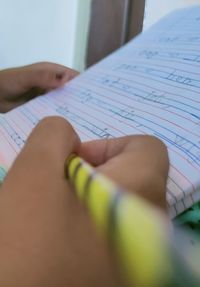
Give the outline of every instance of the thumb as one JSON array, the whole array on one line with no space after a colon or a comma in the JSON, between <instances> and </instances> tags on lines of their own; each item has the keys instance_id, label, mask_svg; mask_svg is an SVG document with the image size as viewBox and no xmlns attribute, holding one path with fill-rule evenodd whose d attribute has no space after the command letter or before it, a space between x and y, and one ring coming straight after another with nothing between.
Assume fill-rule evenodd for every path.
<instances>
[{"instance_id":1,"label":"thumb","mask_svg":"<svg viewBox=\"0 0 200 287\"><path fill-rule=\"evenodd\" d=\"M26 86L26 90L30 89L34 87L38 88L44 91L46 91L60 87L78 75L78 72L74 70L61 65L56 64L52 63L36 63L38 64L34 64L25 67L26 73L26 81L25 79Z\"/></svg>"}]
</instances>

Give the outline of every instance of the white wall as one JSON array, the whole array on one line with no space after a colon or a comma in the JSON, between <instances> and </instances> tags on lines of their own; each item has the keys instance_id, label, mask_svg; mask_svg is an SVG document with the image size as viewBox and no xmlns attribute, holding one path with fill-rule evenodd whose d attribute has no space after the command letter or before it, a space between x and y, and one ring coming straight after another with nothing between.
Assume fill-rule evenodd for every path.
<instances>
[{"instance_id":1,"label":"white wall","mask_svg":"<svg viewBox=\"0 0 200 287\"><path fill-rule=\"evenodd\" d=\"M79 54L79 50L75 49L78 40L80 45L85 45L84 39L80 44L78 35L76 33L80 23L80 19L78 19L79 3L83 1L83 0L0 0L0 69L7 67L17 66L39 61L52 61L72 67L77 68L83 67L83 61L84 53L82 52L83 57L75 62L76 57L75 53ZM82 25L85 35L85 42L87 31L86 27L87 22L82 19ZM84 0L85 3L85 10L89 11L89 0ZM80 16L84 18L84 14Z\"/></svg>"},{"instance_id":2,"label":"white wall","mask_svg":"<svg viewBox=\"0 0 200 287\"><path fill-rule=\"evenodd\" d=\"M191 5L200 4L200 0L146 0L146 10L145 15L144 30L153 24L165 15L173 10Z\"/></svg>"},{"instance_id":3,"label":"white wall","mask_svg":"<svg viewBox=\"0 0 200 287\"><path fill-rule=\"evenodd\" d=\"M85 67L86 53L87 46L88 42L88 36L90 19L91 5L91 1L93 0L78 0L77 5L77 16L75 34L75 40L73 50L73 57L72 61L73 63L73 67L80 71L83 71Z\"/></svg>"}]
</instances>

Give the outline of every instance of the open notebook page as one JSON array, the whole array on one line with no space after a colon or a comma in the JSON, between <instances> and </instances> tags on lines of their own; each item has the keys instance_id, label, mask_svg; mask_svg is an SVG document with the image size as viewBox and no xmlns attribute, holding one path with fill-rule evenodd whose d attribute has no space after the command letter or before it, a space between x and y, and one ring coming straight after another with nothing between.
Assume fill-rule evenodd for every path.
<instances>
[{"instance_id":1,"label":"open notebook page","mask_svg":"<svg viewBox=\"0 0 200 287\"><path fill-rule=\"evenodd\" d=\"M171 164L167 189L167 197L172 217L189 207L200 198L200 36L200 6L174 12L162 20L152 28L127 45L87 71L64 87L32 101L0 117L0 160L5 166L9 167L21 149L33 127L44 117L50 115L61 115L71 122L83 141L101 138L111 138L134 134L149 134L157 136L164 141L168 148Z\"/></svg>"}]
</instances>

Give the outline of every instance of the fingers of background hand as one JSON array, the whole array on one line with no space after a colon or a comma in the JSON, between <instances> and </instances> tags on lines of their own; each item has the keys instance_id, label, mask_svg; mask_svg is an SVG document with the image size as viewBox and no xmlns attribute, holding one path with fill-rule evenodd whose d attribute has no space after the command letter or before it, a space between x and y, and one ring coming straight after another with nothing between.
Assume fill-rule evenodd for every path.
<instances>
[{"instance_id":1,"label":"fingers of background hand","mask_svg":"<svg viewBox=\"0 0 200 287\"><path fill-rule=\"evenodd\" d=\"M54 89L62 86L68 81L72 79L79 74L78 72L60 65L55 64L51 63L39 63L23 67L4 70L0 72L0 112L7 112L12 109L37 96L45 93Z\"/></svg>"},{"instance_id":2,"label":"fingers of background hand","mask_svg":"<svg viewBox=\"0 0 200 287\"><path fill-rule=\"evenodd\" d=\"M23 67L26 71L26 75L27 89L29 89L33 87L37 87L45 91L60 87L61 86L72 79L79 74L78 73L77 71L76 71L61 65L56 64L52 63L44 62L43 63L39 63L33 64L29 66Z\"/></svg>"}]
</instances>

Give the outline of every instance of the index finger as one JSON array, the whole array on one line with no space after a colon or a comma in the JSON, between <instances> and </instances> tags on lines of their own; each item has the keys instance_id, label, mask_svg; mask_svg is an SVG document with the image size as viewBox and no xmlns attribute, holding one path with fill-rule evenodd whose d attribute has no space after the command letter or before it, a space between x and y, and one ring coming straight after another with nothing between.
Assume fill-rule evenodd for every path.
<instances>
[{"instance_id":1,"label":"index finger","mask_svg":"<svg viewBox=\"0 0 200 287\"><path fill-rule=\"evenodd\" d=\"M102 165L110 160L115 157L121 154L126 152L130 152L132 157L136 157L141 156L141 152L144 154L145 151L147 158L154 157L155 155L162 156L165 163L164 169L168 169L168 159L167 150L164 144L157 138L151 136L145 135L134 135L132 136L127 136L118 138L110 139L97 140L86 142L82 144L79 152L82 157L93 165L98 166Z\"/></svg>"},{"instance_id":2,"label":"index finger","mask_svg":"<svg viewBox=\"0 0 200 287\"><path fill-rule=\"evenodd\" d=\"M166 183L169 164L167 150L164 144L157 138L150 136L137 135L139 136L131 136L108 140L103 140L86 143L81 146L80 155L86 160L97 168L97 170L109 177L120 185L128 190L136 193L148 200L161 206L165 206L165 199Z\"/></svg>"}]
</instances>

